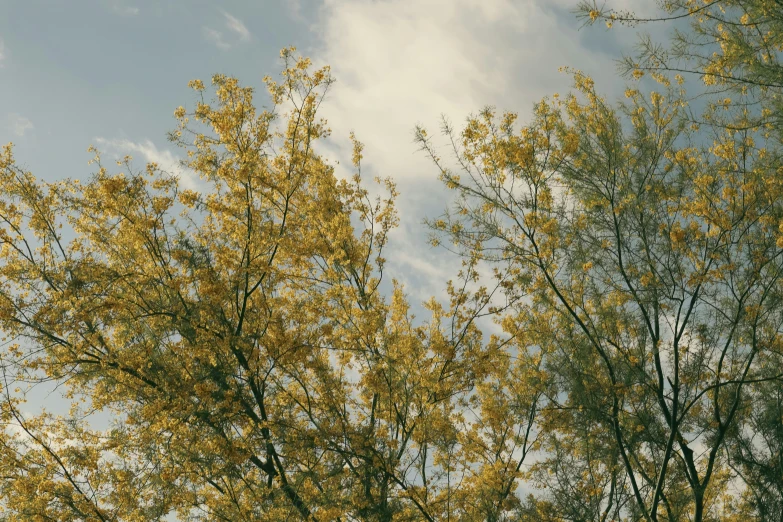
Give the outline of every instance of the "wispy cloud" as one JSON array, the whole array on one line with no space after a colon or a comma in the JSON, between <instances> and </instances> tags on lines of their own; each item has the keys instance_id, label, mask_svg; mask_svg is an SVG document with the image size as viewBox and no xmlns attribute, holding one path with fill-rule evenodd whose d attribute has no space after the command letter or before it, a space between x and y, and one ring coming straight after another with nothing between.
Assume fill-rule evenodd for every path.
<instances>
[{"instance_id":1,"label":"wispy cloud","mask_svg":"<svg viewBox=\"0 0 783 522\"><path fill-rule=\"evenodd\" d=\"M310 54L316 65L330 64L336 81L322 110L333 131L328 153L341 162L336 169L337 175L349 175L351 151L347 136L352 129L365 145L363 170L369 175L393 176L401 192L398 201L401 224L392 240L410 255L389 254L389 263L398 265L409 288L424 287L427 294L444 284L448 269L438 276L438 267L451 267L454 257L428 246L426 230L421 226L422 218L439 216L450 197L437 180L437 170L413 141L413 127L418 123L437 135L441 112L450 117L458 133L466 116L488 104L519 111L523 122L534 102L551 93L569 89L570 79L557 71L559 66L577 64L588 72L612 67L612 58L582 47L581 34L569 30L574 21L539 0L325 0L316 25L320 42ZM448 141L436 135L434 141L448 167L456 167L450 159ZM573 0L550 0L555 3L572 5Z\"/></svg>"},{"instance_id":2,"label":"wispy cloud","mask_svg":"<svg viewBox=\"0 0 783 522\"><path fill-rule=\"evenodd\" d=\"M243 42L248 42L251 38L251 33L241 20L224 11L221 11L225 19L225 25L229 32L233 34L238 41ZM220 49L227 50L231 48L233 44L227 40L223 32L211 27L204 26L202 29L205 38L210 41Z\"/></svg>"},{"instance_id":3,"label":"wispy cloud","mask_svg":"<svg viewBox=\"0 0 783 522\"><path fill-rule=\"evenodd\" d=\"M6 56L5 53L5 48L4 43L2 39L0 39L0 67L1 69L4 65L4 61Z\"/></svg>"},{"instance_id":4,"label":"wispy cloud","mask_svg":"<svg viewBox=\"0 0 783 522\"><path fill-rule=\"evenodd\" d=\"M134 16L139 14L139 9L138 7L125 4L122 0L110 0L109 4L114 12L123 16Z\"/></svg>"},{"instance_id":5,"label":"wispy cloud","mask_svg":"<svg viewBox=\"0 0 783 522\"><path fill-rule=\"evenodd\" d=\"M283 3L286 10L290 18L300 22L305 20L302 11L302 0L287 0L283 2Z\"/></svg>"},{"instance_id":6,"label":"wispy cloud","mask_svg":"<svg viewBox=\"0 0 783 522\"><path fill-rule=\"evenodd\" d=\"M156 163L162 170L178 177L182 187L193 190L199 190L200 179L195 172L181 165L180 159L168 149L159 149L149 139L141 142L136 142L126 139L108 139L101 137L97 137L94 142L105 152L113 155L118 158L128 154L132 155L137 154L147 162Z\"/></svg>"},{"instance_id":7,"label":"wispy cloud","mask_svg":"<svg viewBox=\"0 0 783 522\"><path fill-rule=\"evenodd\" d=\"M219 31L206 26L202 28L205 37L219 48L223 50L231 49L231 45L223 39L223 34Z\"/></svg>"},{"instance_id":8,"label":"wispy cloud","mask_svg":"<svg viewBox=\"0 0 783 522\"><path fill-rule=\"evenodd\" d=\"M27 131L34 129L32 122L27 118L23 116L18 114L13 113L9 115L10 124L10 128L13 133L20 137L24 136Z\"/></svg>"},{"instance_id":9,"label":"wispy cloud","mask_svg":"<svg viewBox=\"0 0 783 522\"><path fill-rule=\"evenodd\" d=\"M237 34L242 41L249 41L251 37L251 33L250 32L241 20L224 11L222 12L226 20L226 25L229 30Z\"/></svg>"},{"instance_id":10,"label":"wispy cloud","mask_svg":"<svg viewBox=\"0 0 783 522\"><path fill-rule=\"evenodd\" d=\"M348 132L353 129L366 146L365 158L369 166L378 165L400 182L419 178L424 172L434 177L433 168L412 142L414 125L419 121L431 130L438 127L441 112L459 120L488 103L493 103L513 86L512 73L519 65L518 48L507 44L505 37L511 32L520 33L537 32L537 27L528 27L529 9L519 8L510 0L391 0L372 2L347 0L326 2L318 24L322 44L313 57L317 62L330 64L337 81L323 109L336 140L347 145ZM551 30L552 23L545 15L535 22ZM551 68L562 65L556 57ZM550 49L548 59L550 64L554 54ZM528 94L523 101L532 101Z\"/></svg>"}]
</instances>

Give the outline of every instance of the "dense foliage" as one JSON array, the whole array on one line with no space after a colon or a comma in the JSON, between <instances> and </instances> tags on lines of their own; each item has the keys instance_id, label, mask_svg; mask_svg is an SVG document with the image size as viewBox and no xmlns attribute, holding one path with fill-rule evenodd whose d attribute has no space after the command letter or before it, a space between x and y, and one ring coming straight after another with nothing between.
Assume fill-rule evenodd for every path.
<instances>
[{"instance_id":1,"label":"dense foliage","mask_svg":"<svg viewBox=\"0 0 783 522\"><path fill-rule=\"evenodd\" d=\"M362 145L353 136L355 177L342 181L315 148L330 130L316 114L333 78L285 48L282 80L265 79L273 108L257 112L251 89L224 75L213 76L211 89L194 80L195 107L174 111L179 124L169 137L187 150L187 166L203 180L197 192L151 163L138 172L128 157L112 173L95 150L96 173L87 181L40 182L18 165L8 145L0 157L0 378L0 521L270 520L657 521L783 520L783 130L781 122L783 7L778 0L665 1L662 19L644 20L587 2L580 8L587 23L633 24L691 19L691 30L676 33L669 48L645 39L640 52L624 61L633 82L623 103L610 104L596 92L592 79L574 70L574 93L541 100L528 124L518 126L516 114L484 109L457 132L445 118L442 131L453 147L453 168L424 128L416 128L416 141L435 163L456 204L431 224L434 244L446 244L463 256L463 269L447 286L449 302L428 301L426 320L414 318L402 285L382 286L389 231L396 225L395 186L388 178L369 190L361 178ZM74 402L67 416L25 410L26 393L55 384ZM490 316L503 334L483 335L479 319ZM699 93L688 94L684 74L700 80ZM95 412L110 416L108 428L99 428ZM703 109L692 104L697 95L708 100Z\"/></svg>"}]
</instances>

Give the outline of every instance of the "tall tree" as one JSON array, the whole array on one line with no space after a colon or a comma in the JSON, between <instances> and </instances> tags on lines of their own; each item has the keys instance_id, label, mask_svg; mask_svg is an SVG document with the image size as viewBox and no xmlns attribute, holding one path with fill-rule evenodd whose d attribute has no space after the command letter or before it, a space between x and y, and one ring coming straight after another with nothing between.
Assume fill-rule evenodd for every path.
<instances>
[{"instance_id":1,"label":"tall tree","mask_svg":"<svg viewBox=\"0 0 783 522\"><path fill-rule=\"evenodd\" d=\"M674 27L670 43L657 42L648 36L642 36L637 52L628 54L621 62L623 72L639 77L648 72L660 80L672 75L687 76L699 80L702 85L698 95L709 98L712 109L732 105L739 110L697 115L699 122L734 130L759 129L775 132L778 139L783 139L783 62L783 7L778 0L657 0L663 14L656 17L638 17L631 11L613 10L610 4L599 4L591 0L582 0L577 9L578 15L589 24L604 20L609 27L616 23L634 26L665 23L688 22L687 29Z\"/></svg>"},{"instance_id":2,"label":"tall tree","mask_svg":"<svg viewBox=\"0 0 783 522\"><path fill-rule=\"evenodd\" d=\"M643 38L640 53L625 59L626 70L636 81L648 74L659 83L650 89L629 87L624 103L608 104L585 74L572 70L575 92L539 102L528 125L518 126L516 114L484 109L459 131L442 121L457 167L447 166L425 128L415 134L456 196L454 208L432 222L434 243L447 243L464 257L462 269L447 285L447 302L426 301L427 320L415 318L400 283L382 284L390 231L396 226L395 185L387 178L370 190L361 179L363 145L352 136L354 177L341 180L316 148L330 131L318 112L333 78L286 48L281 81L264 78L272 108L258 112L253 91L229 76L215 75L210 89L195 79L196 104L174 111L179 124L169 138L187 151L186 167L202 179L194 191L153 163L138 171L126 157L114 174L95 152L96 173L87 181L40 182L18 165L8 144L0 156L0 478L0 520L147 521L177 517L183 520L649 521L783 520L783 188L781 114L781 12L779 0L662 1L665 16L646 20L586 2L580 6L584 20L609 24L692 20L667 47ZM74 402L68 415L30 412L24 396L38 386L59 388ZM688 73L701 78L704 90L685 92ZM106 430L90 421L96 411L110 417ZM490 316L498 328L492 336L481 331ZM703 111L692 100L708 99Z\"/></svg>"},{"instance_id":3,"label":"tall tree","mask_svg":"<svg viewBox=\"0 0 783 522\"><path fill-rule=\"evenodd\" d=\"M0 158L0 326L4 336L0 453L0 520L160 520L174 512L186 520L434 520L467 517L479 494L464 485L490 476L498 481L484 509L491 511L509 500L528 438L505 433L483 446L483 435L502 429L500 406L486 406L499 417L465 418L460 404L470 399L474 384L491 374L503 379L513 370L499 350L483 342L474 320L484 312L492 292L466 294L463 283L450 286L451 305L430 302L431 320L414 322L401 287L397 283L388 299L380 290L388 232L396 225L394 184L379 179L388 196L373 201L360 179L362 145L354 139L354 178L341 181L313 146L330 131L316 113L332 80L328 68L311 71L309 62L285 48L282 81L265 78L273 108L259 113L253 106L253 90L224 75L213 76L214 100L208 100L203 82L190 82L198 97L194 110L176 109L179 125L170 138L187 148L187 166L201 177L203 191L184 190L176 178L150 163L143 172L134 170L130 158L119 162L124 171L113 175L96 154L97 172L86 184L73 180L42 184L16 164L9 144ZM49 382L65 388L76 404L69 415L31 414L23 409L27 387ZM98 430L85 417L93 411L109 412L113 419L108 430ZM278 108L288 107L287 117L277 125ZM531 411L531 405L516 401L513 407ZM465 282L473 278L473 267L466 267ZM483 460L489 450L496 456L489 464Z\"/></svg>"},{"instance_id":4,"label":"tall tree","mask_svg":"<svg viewBox=\"0 0 783 522\"><path fill-rule=\"evenodd\" d=\"M612 10L610 6L583 1L579 12L590 24L603 19L610 25L615 22L629 25L687 23L688 29L675 30L669 45L643 37L637 51L623 59L623 70L638 77L648 72L659 81L666 82L673 73L680 83L689 76L701 84L695 95L706 102L706 110L690 114L691 123L708 130L707 141L714 133L736 135L745 140L764 142L766 146L758 147L760 154L777 151L764 167L781 175L779 150L783 140L783 23L783 7L778 0L718 0L705 2L667 0L658 2L663 11L660 16L643 18L632 13ZM745 485L745 494L754 508L747 511L764 520L783 520L783 511L780 507L780 479L783 475L778 449L783 442L777 426L781 423L772 414L780 409L774 401L781 389L779 384L769 383L753 387L754 411L746 426L737 431L732 446L733 469Z\"/></svg>"},{"instance_id":5,"label":"tall tree","mask_svg":"<svg viewBox=\"0 0 783 522\"><path fill-rule=\"evenodd\" d=\"M469 120L459 139L446 121L443 129L453 144L459 171L446 167L423 128L417 130L417 139L439 167L444 183L458 193L456 208L432 225L451 239L472 262L490 263L516 275L516 294L527 294L507 319L526 322L539 333L529 343L541 357L556 389L541 415L545 455L536 480L547 490L535 509L557 520L720 520L730 515L732 470L756 444L746 441L737 457L729 451L733 439L743 440L749 413L767 401L759 393L764 386L780 389L783 351L783 179L777 172L781 150L776 141L762 132L716 132L712 146L703 146L704 135L689 123L685 94L678 85L644 96L634 88L627 91L628 102L613 108L596 93L591 79L575 71L576 95L539 102L531 123L516 132L514 113L497 118L490 107Z\"/></svg>"}]
</instances>

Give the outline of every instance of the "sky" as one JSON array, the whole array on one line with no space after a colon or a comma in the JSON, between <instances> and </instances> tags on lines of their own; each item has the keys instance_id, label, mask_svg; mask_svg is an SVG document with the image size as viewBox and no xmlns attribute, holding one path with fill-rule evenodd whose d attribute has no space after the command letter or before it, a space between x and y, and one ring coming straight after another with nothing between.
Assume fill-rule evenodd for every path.
<instances>
[{"instance_id":1,"label":"sky","mask_svg":"<svg viewBox=\"0 0 783 522\"><path fill-rule=\"evenodd\" d=\"M166 132L175 128L174 110L179 106L192 107L195 100L186 83L193 78L208 80L214 73L225 73L263 92L263 76L277 76L281 70L280 49L293 45L317 67L328 64L336 81L320 109L333 133L321 152L334 163L339 161L338 176L348 176L351 154L350 131L365 144L363 167L366 179L389 176L397 182L400 223L387 246L385 276L402 282L415 312L433 295L444 300L447 280L456 276L460 261L455 255L430 245L423 219L439 217L451 197L438 179L438 170L412 140L417 123L436 135L443 114L460 130L467 117L488 105L518 113L522 124L530 119L534 104L545 96L568 92L572 79L558 69L569 65L593 76L598 91L610 99L620 99L627 82L616 74L616 60L631 52L638 36L633 28L581 27L573 12L578 0L233 0L0 0L0 144L14 142L17 162L41 180L87 179L94 171L87 148L93 144L109 159L131 154L137 167L152 160L168 171L179 172L178 162L184 152L166 140ZM42 407L53 413L66 413L69 402L60 398L53 387L33 389L23 410L31 414ZM635 10L640 15L655 13L651 0L614 0L613 6ZM90 418L94 428L106 427L112 418L102 414ZM434 142L448 159L447 142L436 136Z\"/></svg>"},{"instance_id":2,"label":"sky","mask_svg":"<svg viewBox=\"0 0 783 522\"><path fill-rule=\"evenodd\" d=\"M442 114L448 117L459 131L467 116L488 105L518 113L521 123L529 120L535 101L570 89L570 76L558 70L566 65L593 76L597 90L611 100L621 98L627 82L616 74L616 61L632 51L639 34L628 28L581 27L573 11L579 0L230 0L219 2L199 0L0 0L0 144L14 142L17 162L41 180L86 179L94 171L87 148L93 144L108 157L134 156L138 167L151 160L167 170L182 173L177 164L184 153L166 140L166 132L175 128L174 109L195 103L187 81L223 72L263 91L262 77L280 73L279 49L293 45L317 67L329 64L336 80L321 109L333 132L322 153L343 166L336 174L349 175L351 130L365 144L363 168L367 178L391 176L398 185L400 224L388 244L386 275L403 282L415 310L432 295L443 298L447 280L456 276L460 260L454 255L430 245L423 219L439 217L450 196L438 179L438 170L412 140L417 123L436 134ZM29 411L41 406L64 413L68 402L54 398L46 388L30 394ZM608 0L611 7L633 10L637 15L654 15L655 3L648 0ZM667 28L644 26L660 38ZM435 138L448 158L446 141ZM183 184L192 183L183 172Z\"/></svg>"},{"instance_id":3,"label":"sky","mask_svg":"<svg viewBox=\"0 0 783 522\"><path fill-rule=\"evenodd\" d=\"M0 0L0 143L14 142L16 159L39 179L51 181L68 177L85 180L92 172L86 150L92 144L109 157L133 156L139 166L151 160L174 172L182 152L166 140L166 132L174 128L173 109L194 103L187 81L221 72L239 78L242 83L262 89L262 76L280 73L279 49L293 45L317 66L329 64L336 80L321 110L333 131L324 153L344 165L350 165L350 130L366 145L363 167L368 176L390 176L398 183L400 222L388 250L388 274L403 282L414 303L442 293L447 279L455 275L458 259L429 245L422 219L438 217L450 197L437 179L437 170L412 140L416 123L436 132L443 113L460 129L467 116L487 105L519 113L522 123L528 119L535 102L555 92L567 93L571 78L557 69L570 65L594 76L599 91L614 99L624 91L624 81L615 75L615 62L637 40L634 30L584 27L573 13L577 0L279 0L209 2L201 0ZM653 3L648 0L617 0L614 4L644 14Z\"/></svg>"},{"instance_id":4,"label":"sky","mask_svg":"<svg viewBox=\"0 0 783 522\"><path fill-rule=\"evenodd\" d=\"M263 76L276 76L281 69L279 49L293 45L317 67L329 64L336 81L321 109L333 133L322 153L344 166L350 165L350 131L365 144L363 167L369 181L375 176L390 176L398 183L400 224L387 248L386 275L403 282L414 307L434 294L443 298L447 280L457 274L459 258L430 244L423 220L440 216L450 196L437 178L438 170L412 140L417 123L436 134L443 113L460 129L467 116L488 105L518 113L521 123L528 121L535 102L546 96L569 91L571 79L558 69L567 65L593 76L598 91L611 100L621 98L627 82L616 74L616 60L632 52L639 35L631 28L581 27L573 11L579 0L253 0L0 0L0 144L14 142L17 162L41 180L86 179L94 171L87 148L93 144L108 157L134 156L138 167L150 160L175 173L183 152L166 140L166 132L175 128L174 110L179 106L193 107L194 98L187 81L223 72L263 91ZM610 6L648 16L655 13L655 2L648 0L608 0ZM39 395L31 401L56 410L47 395ZM666 28L644 26L661 37ZM350 174L344 167L337 175Z\"/></svg>"}]
</instances>

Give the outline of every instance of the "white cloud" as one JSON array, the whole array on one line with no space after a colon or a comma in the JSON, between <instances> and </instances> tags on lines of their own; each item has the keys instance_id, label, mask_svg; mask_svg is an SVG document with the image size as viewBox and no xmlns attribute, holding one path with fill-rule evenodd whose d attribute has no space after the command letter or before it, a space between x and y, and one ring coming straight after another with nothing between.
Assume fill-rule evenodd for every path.
<instances>
[{"instance_id":1,"label":"white cloud","mask_svg":"<svg viewBox=\"0 0 783 522\"><path fill-rule=\"evenodd\" d=\"M574 65L588 72L614 70L613 57L585 47L572 19L565 18L545 0L325 0L315 27L320 42L313 50L301 50L318 65L330 64L336 81L321 110L333 132L328 147L340 162L337 173L347 175L351 148L347 136L352 129L365 145L363 167L370 180L373 175L390 176L398 183L401 225L396 237L403 242L409 255L400 255L396 263L436 278L434 266L453 262L453 255L428 256L427 265L413 262L428 247L421 218L438 216L450 195L436 180L438 171L413 142L413 127L418 123L437 135L441 114L447 114L458 133L466 116L489 104L499 109L519 111L522 123L528 120L534 102L551 93L568 91L572 80L558 71L559 66ZM435 136L435 142L447 162L451 158L446 140ZM451 274L446 269L437 284L443 284ZM389 249L390 262L394 263L396 246Z\"/></svg>"},{"instance_id":2,"label":"white cloud","mask_svg":"<svg viewBox=\"0 0 783 522\"><path fill-rule=\"evenodd\" d=\"M302 13L302 0L284 0L283 5L289 16L292 19L300 22L305 20Z\"/></svg>"},{"instance_id":3,"label":"white cloud","mask_svg":"<svg viewBox=\"0 0 783 522\"><path fill-rule=\"evenodd\" d=\"M225 19L225 25L230 33L233 33L240 42L248 42L251 38L251 33L241 20L224 11L221 11ZM210 27L204 26L202 30L205 37L220 49L227 50L231 48L236 41L232 43L225 38L224 32L218 30Z\"/></svg>"},{"instance_id":4,"label":"white cloud","mask_svg":"<svg viewBox=\"0 0 783 522\"><path fill-rule=\"evenodd\" d=\"M180 164L180 159L168 149L159 149L149 139L142 142L135 142L125 139L109 139L98 137L94 140L103 151L114 155L118 158L128 154L132 155L137 154L141 155L145 162L154 162L164 171L176 175L179 179L182 187L193 190L202 190L198 174Z\"/></svg>"},{"instance_id":5,"label":"white cloud","mask_svg":"<svg viewBox=\"0 0 783 522\"><path fill-rule=\"evenodd\" d=\"M213 43L219 48L223 50L231 49L231 45L223 39L223 34L219 31L216 30L209 27L203 27L202 29L205 37Z\"/></svg>"},{"instance_id":6,"label":"white cloud","mask_svg":"<svg viewBox=\"0 0 783 522\"><path fill-rule=\"evenodd\" d=\"M114 9L120 14L130 16L136 16L139 12L139 8L134 6L119 6Z\"/></svg>"},{"instance_id":7,"label":"white cloud","mask_svg":"<svg viewBox=\"0 0 783 522\"><path fill-rule=\"evenodd\" d=\"M18 114L9 115L11 131L19 137L23 137L27 131L34 129L32 122L27 118Z\"/></svg>"},{"instance_id":8,"label":"white cloud","mask_svg":"<svg viewBox=\"0 0 783 522\"><path fill-rule=\"evenodd\" d=\"M237 34L242 41L249 41L251 37L251 33L247 28L242 21L235 17L224 11L223 10L223 14L226 19L226 25L228 29Z\"/></svg>"},{"instance_id":9,"label":"white cloud","mask_svg":"<svg viewBox=\"0 0 783 522\"><path fill-rule=\"evenodd\" d=\"M310 53L316 64L330 64L337 82L322 110L333 131L333 146L343 148L340 160L348 157L348 134L351 129L366 146L364 155L366 164L379 174L392 176L403 186L424 175L434 179L435 169L413 143L413 127L420 122L432 133L438 130L441 112L448 115L459 131L464 117L489 103L502 109L520 110L523 122L533 103L543 96L569 87L570 79L557 71L559 66L573 64L583 68L597 62L614 69L610 57L596 57L596 51L583 50L576 32L562 26L553 13L536 0L384 0L369 2L358 0L327 0L319 21L321 45Z\"/></svg>"},{"instance_id":10,"label":"white cloud","mask_svg":"<svg viewBox=\"0 0 783 522\"><path fill-rule=\"evenodd\" d=\"M139 14L139 8L131 5L127 5L121 0L111 0L110 5L113 11L120 15L125 16L134 16Z\"/></svg>"},{"instance_id":11,"label":"white cloud","mask_svg":"<svg viewBox=\"0 0 783 522\"><path fill-rule=\"evenodd\" d=\"M4 61L6 56L5 53L5 48L4 43L1 38L0 40L0 67L1 69L4 65Z\"/></svg>"}]
</instances>

